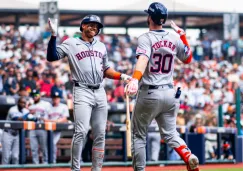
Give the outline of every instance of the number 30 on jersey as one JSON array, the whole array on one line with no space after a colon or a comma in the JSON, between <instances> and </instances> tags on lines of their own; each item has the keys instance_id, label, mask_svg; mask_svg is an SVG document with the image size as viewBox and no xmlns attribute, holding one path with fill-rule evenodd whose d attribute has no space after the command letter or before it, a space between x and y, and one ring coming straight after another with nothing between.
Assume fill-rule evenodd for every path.
<instances>
[{"instance_id":1,"label":"number 30 on jersey","mask_svg":"<svg viewBox=\"0 0 243 171\"><path fill-rule=\"evenodd\" d=\"M155 73L167 74L168 73L171 71L173 59L173 55L171 54L165 54L164 56L160 53L154 53L152 56L152 64L150 64L150 72Z\"/></svg>"}]
</instances>

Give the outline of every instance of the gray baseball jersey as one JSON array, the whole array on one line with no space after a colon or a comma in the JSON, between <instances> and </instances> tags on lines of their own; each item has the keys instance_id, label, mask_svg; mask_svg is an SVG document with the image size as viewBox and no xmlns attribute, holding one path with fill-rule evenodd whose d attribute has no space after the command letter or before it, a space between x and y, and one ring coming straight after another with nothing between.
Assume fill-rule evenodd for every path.
<instances>
[{"instance_id":1,"label":"gray baseball jersey","mask_svg":"<svg viewBox=\"0 0 243 171\"><path fill-rule=\"evenodd\" d=\"M51 107L48 114L48 119L51 120L57 120L64 117L69 117L69 113L68 106L65 104L61 103L57 106L51 106Z\"/></svg>"},{"instance_id":2,"label":"gray baseball jersey","mask_svg":"<svg viewBox=\"0 0 243 171\"><path fill-rule=\"evenodd\" d=\"M9 109L9 110L6 120L14 120L14 118L19 117L21 117L30 112L29 111L29 110L25 108L23 108L20 112L17 105L14 106Z\"/></svg>"},{"instance_id":3,"label":"gray baseball jersey","mask_svg":"<svg viewBox=\"0 0 243 171\"><path fill-rule=\"evenodd\" d=\"M34 118L35 117L37 118L37 122L44 122L40 119L48 119L48 114L51 108L51 104L49 102L42 100L41 99L38 103L34 104L33 104L29 107L29 111L30 109L31 113L34 112L33 116L34 114Z\"/></svg>"},{"instance_id":4,"label":"gray baseball jersey","mask_svg":"<svg viewBox=\"0 0 243 171\"><path fill-rule=\"evenodd\" d=\"M75 129L73 137L71 159L71 171L80 171L80 158L86 135L89 129L89 124L91 124L94 141L92 151L92 171L100 171L102 167L103 163L104 152L105 142L105 133L107 117L107 100L105 91L102 85L104 75L104 71L109 68L106 48L104 44L98 40L94 39L92 43L86 42L79 38L69 38L56 48L57 55L60 59L66 56L68 57L70 67L73 80L79 84L74 84L74 90L73 94L74 98L74 115ZM90 86L96 86L101 85L100 87L93 88Z\"/></svg>"},{"instance_id":5,"label":"gray baseball jersey","mask_svg":"<svg viewBox=\"0 0 243 171\"><path fill-rule=\"evenodd\" d=\"M180 59L181 61L185 61L187 57L184 50L185 46L179 38L172 34L166 31L157 32L153 31L151 31L141 35L138 39L138 46L136 52L137 56L141 55L145 55L149 58L149 62L147 66L141 81L141 84L150 85L174 84L173 83L174 61L176 57Z\"/></svg>"},{"instance_id":6,"label":"gray baseball jersey","mask_svg":"<svg viewBox=\"0 0 243 171\"><path fill-rule=\"evenodd\" d=\"M72 77L74 81L76 81L80 82L84 84L92 85L96 85L102 83L104 74L103 74L105 70L109 68L108 62L108 58L106 48L104 44L96 39L91 43L86 42L79 38L70 38L66 40L61 44L62 45L57 46L57 51L59 58L63 58L67 56L69 61Z\"/></svg>"},{"instance_id":7,"label":"gray baseball jersey","mask_svg":"<svg viewBox=\"0 0 243 171\"><path fill-rule=\"evenodd\" d=\"M19 164L19 141L18 130L14 130L8 129L9 130L4 130L2 141L2 164L10 164L10 159L12 159L12 164ZM16 120L16 118L23 117L24 115L29 113L29 110L25 108L23 108L20 112L17 105L14 106L9 109L9 111L6 120Z\"/></svg>"},{"instance_id":8,"label":"gray baseball jersey","mask_svg":"<svg viewBox=\"0 0 243 171\"><path fill-rule=\"evenodd\" d=\"M176 128L176 122L177 112L179 108L179 98L175 98L175 91L173 88L173 82L174 60L176 57L185 62L187 58L184 48L185 47L179 37L177 37L166 31L161 30L159 31L150 31L142 35L138 39L138 46L136 52L136 56L144 55L148 57L149 61L143 76L140 82L140 89L139 89L132 117L132 144L133 164L134 170L138 170L142 171L145 170L146 160L146 150L145 150L147 130L148 127L154 119L157 121L161 136L170 147L177 148L185 143L178 135Z\"/></svg>"}]
</instances>

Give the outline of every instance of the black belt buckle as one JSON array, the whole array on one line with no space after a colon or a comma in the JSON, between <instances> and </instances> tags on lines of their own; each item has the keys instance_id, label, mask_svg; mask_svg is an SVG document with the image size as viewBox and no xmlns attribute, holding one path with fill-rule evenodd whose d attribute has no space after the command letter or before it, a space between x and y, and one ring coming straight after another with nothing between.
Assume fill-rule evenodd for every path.
<instances>
[{"instance_id":1,"label":"black belt buckle","mask_svg":"<svg viewBox=\"0 0 243 171\"><path fill-rule=\"evenodd\" d=\"M93 86L90 85L86 86L90 89L99 89L100 85L97 85Z\"/></svg>"}]
</instances>

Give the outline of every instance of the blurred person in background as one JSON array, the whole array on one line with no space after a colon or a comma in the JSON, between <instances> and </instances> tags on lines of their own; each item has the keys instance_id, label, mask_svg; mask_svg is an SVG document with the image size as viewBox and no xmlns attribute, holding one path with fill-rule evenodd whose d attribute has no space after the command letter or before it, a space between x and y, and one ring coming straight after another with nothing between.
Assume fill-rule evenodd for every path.
<instances>
[{"instance_id":1,"label":"blurred person in background","mask_svg":"<svg viewBox=\"0 0 243 171\"><path fill-rule=\"evenodd\" d=\"M114 95L114 91L113 91L112 87L106 87L105 91L106 89L107 101L110 103L112 103L117 101L117 97Z\"/></svg>"},{"instance_id":2,"label":"blurred person in background","mask_svg":"<svg viewBox=\"0 0 243 171\"><path fill-rule=\"evenodd\" d=\"M238 56L241 60L243 56L243 36L241 36L240 39L237 40L237 46Z\"/></svg>"},{"instance_id":3,"label":"blurred person in background","mask_svg":"<svg viewBox=\"0 0 243 171\"><path fill-rule=\"evenodd\" d=\"M48 162L47 143L47 134L46 130L30 130L29 133L30 143L32 156L32 160L34 164L39 164L39 145L43 155L42 162L43 164L47 164ZM45 120L48 119L48 114L51 108L51 104L48 102L41 100L40 91L35 89L31 91L31 97L33 98L34 102L33 104L29 106L30 113L32 116L33 120L37 123L44 123Z\"/></svg>"},{"instance_id":4,"label":"blurred person in background","mask_svg":"<svg viewBox=\"0 0 243 171\"><path fill-rule=\"evenodd\" d=\"M181 126L185 126L185 121L184 110L183 109L179 109L176 121L176 125Z\"/></svg>"},{"instance_id":5,"label":"blurred person in background","mask_svg":"<svg viewBox=\"0 0 243 171\"><path fill-rule=\"evenodd\" d=\"M5 73L3 68L2 67L1 65L0 68L0 94L3 94L4 88L4 77Z\"/></svg>"},{"instance_id":6,"label":"blurred person in background","mask_svg":"<svg viewBox=\"0 0 243 171\"><path fill-rule=\"evenodd\" d=\"M35 32L34 34L34 32L32 28L28 25L26 25L26 30L23 35L24 39L28 41L29 42L33 42Z\"/></svg>"},{"instance_id":7,"label":"blurred person in background","mask_svg":"<svg viewBox=\"0 0 243 171\"><path fill-rule=\"evenodd\" d=\"M48 119L44 119L45 122L49 122L62 123L68 122L67 118L69 117L69 113L68 106L65 104L61 103L62 93L61 95L60 91L52 91L51 95L52 101L52 105L49 111L48 112ZM57 155L57 144L61 136L61 132L59 131L54 131L53 136L53 163L56 163Z\"/></svg>"},{"instance_id":8,"label":"blurred person in background","mask_svg":"<svg viewBox=\"0 0 243 171\"><path fill-rule=\"evenodd\" d=\"M22 88L26 89L27 92L30 93L32 92L32 90L36 89L36 81L34 79L33 74L33 70L31 69L27 69L26 73L26 77L21 80L20 83L20 88Z\"/></svg>"},{"instance_id":9,"label":"blurred person in background","mask_svg":"<svg viewBox=\"0 0 243 171\"><path fill-rule=\"evenodd\" d=\"M52 85L53 87L52 79L52 75L49 73L44 73L43 72L42 77L43 75L42 80L39 84L40 88L40 92L42 96L49 97L50 97L51 91Z\"/></svg>"},{"instance_id":10,"label":"blurred person in background","mask_svg":"<svg viewBox=\"0 0 243 171\"><path fill-rule=\"evenodd\" d=\"M63 98L63 85L60 79L58 78L56 78L54 84L51 88L51 94L54 94L55 92L59 92L61 98Z\"/></svg>"},{"instance_id":11,"label":"blurred person in background","mask_svg":"<svg viewBox=\"0 0 243 171\"><path fill-rule=\"evenodd\" d=\"M114 91L114 97L118 100L115 102L124 102L125 97L124 88L123 82L120 80L119 80L117 85L116 86L115 90Z\"/></svg>"},{"instance_id":12,"label":"blurred person in background","mask_svg":"<svg viewBox=\"0 0 243 171\"><path fill-rule=\"evenodd\" d=\"M192 124L189 131L192 132L197 132L196 128L197 129L199 127L203 126L203 118L201 114L196 114L195 119L195 121L193 125Z\"/></svg>"},{"instance_id":13,"label":"blurred person in background","mask_svg":"<svg viewBox=\"0 0 243 171\"><path fill-rule=\"evenodd\" d=\"M208 36L205 36L202 42L203 51L204 57L205 58L201 60L203 60L208 57L210 57L211 51L211 44L209 39Z\"/></svg>"},{"instance_id":14,"label":"blurred person in background","mask_svg":"<svg viewBox=\"0 0 243 171\"><path fill-rule=\"evenodd\" d=\"M71 74L69 72L68 76L68 80L65 84L65 88L67 92L67 94L72 94L73 92L73 83Z\"/></svg>"},{"instance_id":15,"label":"blurred person in background","mask_svg":"<svg viewBox=\"0 0 243 171\"><path fill-rule=\"evenodd\" d=\"M158 161L159 159L160 146L161 138L160 132L148 132L147 142L148 156L148 161ZM151 122L150 126L157 127L158 129L158 125L155 119Z\"/></svg>"},{"instance_id":16,"label":"blurred person in background","mask_svg":"<svg viewBox=\"0 0 243 171\"><path fill-rule=\"evenodd\" d=\"M211 159L216 159L215 151L213 147L211 142L206 138L205 139L205 158L206 160Z\"/></svg>"},{"instance_id":17,"label":"blurred person in background","mask_svg":"<svg viewBox=\"0 0 243 171\"><path fill-rule=\"evenodd\" d=\"M17 93L19 90L19 85L17 81L15 70L15 68L14 67L10 67L7 74L5 78L6 80L4 82L4 95L13 95L17 94Z\"/></svg>"},{"instance_id":18,"label":"blurred person in background","mask_svg":"<svg viewBox=\"0 0 243 171\"><path fill-rule=\"evenodd\" d=\"M19 164L19 132L18 130L10 129L4 129L4 131L2 137L2 164ZM25 120L24 118L29 114L29 110L26 107L26 100L24 97L20 97L17 104L9 109L6 120L8 121L12 121Z\"/></svg>"},{"instance_id":19,"label":"blurred person in background","mask_svg":"<svg viewBox=\"0 0 243 171\"><path fill-rule=\"evenodd\" d=\"M222 148L223 152L222 150L222 154L221 159L224 159L233 160L234 158L232 151L231 146L229 141L224 141Z\"/></svg>"},{"instance_id":20,"label":"blurred person in background","mask_svg":"<svg viewBox=\"0 0 243 171\"><path fill-rule=\"evenodd\" d=\"M212 134L208 133L206 134L205 135L205 157L206 161L208 159L216 159L217 157L215 153L217 148L217 134ZM206 120L205 126L211 127L215 127L217 125L214 125L213 120L213 118L208 118L207 122Z\"/></svg>"},{"instance_id":21,"label":"blurred person in background","mask_svg":"<svg viewBox=\"0 0 243 171\"><path fill-rule=\"evenodd\" d=\"M222 42L219 40L217 40L216 38L212 41L211 45L213 58L214 59L217 61L219 61L219 58L222 56L221 51Z\"/></svg>"}]
</instances>

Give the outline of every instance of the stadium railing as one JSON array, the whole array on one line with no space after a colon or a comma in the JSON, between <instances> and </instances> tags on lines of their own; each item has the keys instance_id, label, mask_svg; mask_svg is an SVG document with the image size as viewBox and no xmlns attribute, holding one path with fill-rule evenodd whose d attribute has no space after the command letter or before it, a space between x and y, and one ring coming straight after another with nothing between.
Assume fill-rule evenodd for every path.
<instances>
[{"instance_id":1,"label":"stadium railing","mask_svg":"<svg viewBox=\"0 0 243 171\"><path fill-rule=\"evenodd\" d=\"M233 128L215 127L199 127L196 129L196 133L190 133L188 129L184 126L180 127L177 127L177 131L181 134L183 138L188 145L188 146L194 154L198 156L200 164L210 163L215 162L213 163L226 162L243 162L242 158L243 152L243 143L239 143L237 135L237 129ZM20 157L19 164L26 164L26 149L25 145L26 131L29 130L40 129L48 131L48 148L49 164L53 164L53 157L52 153L53 145L53 131L71 131L75 128L73 123L60 123L56 124L51 122L42 123L38 124L34 122L28 121L4 121L0 120L0 129L12 129L19 130L20 146ZM216 160L213 161L209 160L205 160L205 134L207 133L217 134L217 139L218 149L221 149L222 142L222 135L229 134L232 142L232 146L234 158L234 160L230 161L226 160L224 161L220 160L220 157ZM118 132L122 133L123 162L127 162L131 160L126 157L126 125L124 124L115 124L110 127L109 131L114 132ZM148 164L176 164L181 164L181 161L161 161L157 162L148 162ZM157 132L159 131L157 127L149 127L149 132ZM221 150L218 150L217 156L222 156L221 155Z\"/></svg>"}]
</instances>

